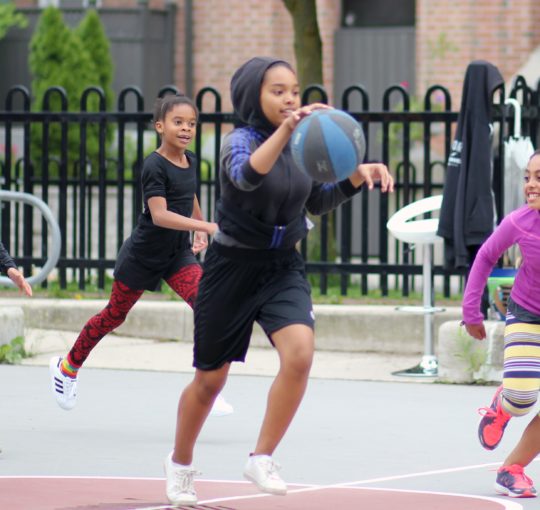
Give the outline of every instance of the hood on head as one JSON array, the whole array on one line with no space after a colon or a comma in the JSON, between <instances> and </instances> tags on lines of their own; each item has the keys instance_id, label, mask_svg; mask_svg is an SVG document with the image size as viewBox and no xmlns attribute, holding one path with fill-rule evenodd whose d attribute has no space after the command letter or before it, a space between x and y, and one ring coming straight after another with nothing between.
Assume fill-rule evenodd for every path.
<instances>
[{"instance_id":1,"label":"hood on head","mask_svg":"<svg viewBox=\"0 0 540 510\"><path fill-rule=\"evenodd\" d=\"M234 74L231 80L231 97L234 110L236 114L242 123L271 132L276 128L267 119L263 113L260 103L260 91L265 72L274 64L282 64L292 69L289 63L283 60L270 57L254 57L243 64Z\"/></svg>"}]
</instances>

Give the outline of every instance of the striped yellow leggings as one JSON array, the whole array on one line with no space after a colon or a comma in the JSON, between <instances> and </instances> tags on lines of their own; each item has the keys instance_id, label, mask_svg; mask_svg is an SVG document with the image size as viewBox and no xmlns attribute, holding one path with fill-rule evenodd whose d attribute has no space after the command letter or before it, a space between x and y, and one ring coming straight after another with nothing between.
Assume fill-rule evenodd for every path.
<instances>
[{"instance_id":1,"label":"striped yellow leggings","mask_svg":"<svg viewBox=\"0 0 540 510\"><path fill-rule=\"evenodd\" d=\"M522 416L530 412L537 400L540 387L540 323L528 323L517 320L512 314L507 313L504 337L503 395L502 406L511 416Z\"/></svg>"}]
</instances>

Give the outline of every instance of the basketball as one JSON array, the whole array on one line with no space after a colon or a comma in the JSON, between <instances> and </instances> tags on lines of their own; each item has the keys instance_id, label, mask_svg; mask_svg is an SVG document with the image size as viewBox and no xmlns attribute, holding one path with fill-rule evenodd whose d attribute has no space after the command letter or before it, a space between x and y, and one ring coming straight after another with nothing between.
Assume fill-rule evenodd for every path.
<instances>
[{"instance_id":1,"label":"basketball","mask_svg":"<svg viewBox=\"0 0 540 510\"><path fill-rule=\"evenodd\" d=\"M365 153L365 138L360 124L351 116L343 111L335 109L322 109L314 111L300 121L294 130L291 137L291 148L294 161L299 168L313 179L320 182L335 182L348 178L363 160Z\"/></svg>"}]
</instances>

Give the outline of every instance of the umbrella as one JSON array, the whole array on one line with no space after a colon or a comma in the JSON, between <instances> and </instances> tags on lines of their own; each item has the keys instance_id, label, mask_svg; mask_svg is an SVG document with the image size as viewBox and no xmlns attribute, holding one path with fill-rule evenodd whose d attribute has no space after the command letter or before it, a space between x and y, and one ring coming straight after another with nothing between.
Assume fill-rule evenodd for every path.
<instances>
[{"instance_id":1,"label":"umbrella","mask_svg":"<svg viewBox=\"0 0 540 510\"><path fill-rule=\"evenodd\" d=\"M504 102L514 107L514 125L513 136L509 136L504 146L504 216L524 204L523 180L524 176L524 171L530 157L534 153L534 148L529 137L525 137L521 136L521 107L518 101L513 98L509 98ZM519 263L520 255L519 248L515 245L507 251L508 263L515 266Z\"/></svg>"},{"instance_id":2,"label":"umbrella","mask_svg":"<svg viewBox=\"0 0 540 510\"><path fill-rule=\"evenodd\" d=\"M504 146L504 215L506 216L508 213L524 204L523 183L524 171L530 157L534 153L534 148L529 137L525 137L521 136L521 107L518 101L514 98L510 98L505 101L505 104L510 104L514 109L514 127L513 136L509 136Z\"/></svg>"}]
</instances>

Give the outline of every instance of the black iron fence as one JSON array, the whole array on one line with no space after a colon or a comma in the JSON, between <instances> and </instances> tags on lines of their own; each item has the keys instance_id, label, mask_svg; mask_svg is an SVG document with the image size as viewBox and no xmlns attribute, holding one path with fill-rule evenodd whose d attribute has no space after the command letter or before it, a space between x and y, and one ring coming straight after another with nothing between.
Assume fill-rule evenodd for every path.
<instances>
[{"instance_id":1,"label":"black iron fence","mask_svg":"<svg viewBox=\"0 0 540 510\"><path fill-rule=\"evenodd\" d=\"M69 281L76 280L80 289L84 289L90 276L95 277L99 288L104 288L106 272L113 268L117 251L133 227L142 207L140 172L143 158L156 147L157 139L151 125L151 115L138 88L130 87L120 91L115 112L105 111L103 92L97 88L87 89L81 98L80 112L69 112L64 91L56 86L48 90L40 112L34 110L29 92L23 85L9 89L0 116L0 188L34 194L49 205L57 217L62 235L61 254L57 267L59 286L64 289ZM385 91L381 108L370 105L368 93L360 86L350 86L334 105L347 111L362 123L367 143L366 159L386 162L396 180L396 192L391 195L374 192L360 194L331 214L322 217L318 231L310 234L320 239L320 260L311 260L305 242L301 245L309 274L317 274L321 293L326 293L330 276L336 274L343 296L355 285L363 295L375 287L385 296L393 287L405 296L409 294L423 268L412 246L394 240L387 232L386 223L392 213L412 201L442 192L446 164L458 115L446 88L437 85L430 87L420 103L401 86L392 86ZM221 96L214 88L206 87L197 94L196 100L201 112L194 150L200 159L198 193L203 211L208 219L213 217L214 205L219 195L219 154L222 135L233 127L236 118L229 112L223 112ZM28 206L3 203L0 212L0 238L28 274L45 263L48 247L47 224ZM514 111L504 104L505 90L502 86L494 92L492 108L495 138L493 187L500 219L503 211L503 174L504 140L511 133ZM516 81L509 95L517 98L522 106L522 133L538 144L540 118L539 89L532 90L521 76ZM441 248L435 248L434 280L446 297L459 291L463 274L443 270ZM304 92L303 101L327 100L326 90L313 85ZM99 105L98 111L88 111L91 98ZM177 90L166 86L159 94ZM71 142L75 135L77 143L75 152Z\"/></svg>"}]
</instances>

